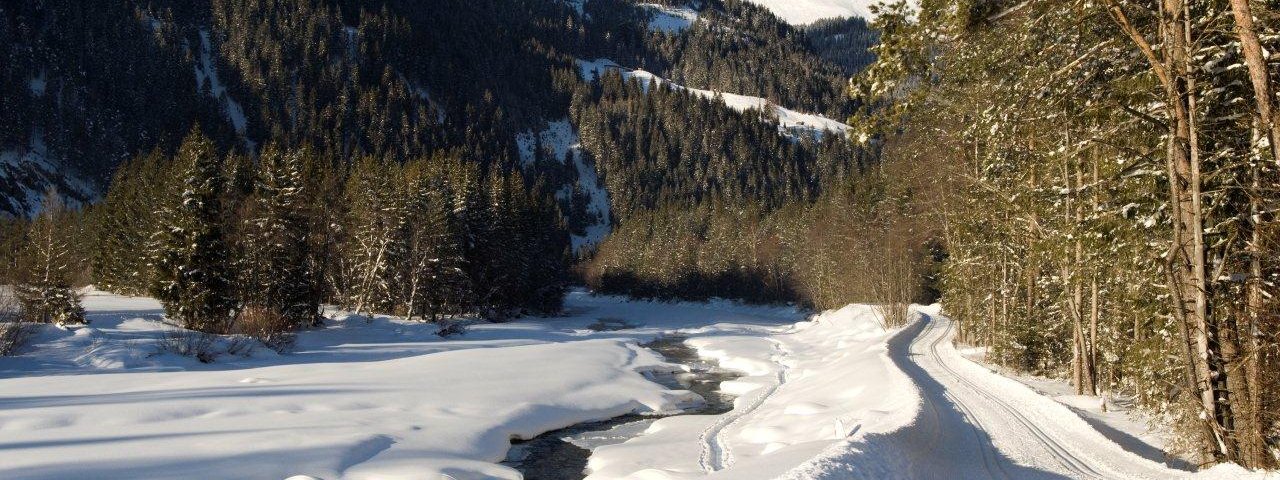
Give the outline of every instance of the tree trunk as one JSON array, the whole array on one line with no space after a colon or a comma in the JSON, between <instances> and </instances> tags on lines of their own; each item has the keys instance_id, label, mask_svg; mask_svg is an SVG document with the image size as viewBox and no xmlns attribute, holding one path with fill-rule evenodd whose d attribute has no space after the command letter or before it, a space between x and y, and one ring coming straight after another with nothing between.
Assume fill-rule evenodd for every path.
<instances>
[{"instance_id":1,"label":"tree trunk","mask_svg":"<svg viewBox=\"0 0 1280 480\"><path fill-rule=\"evenodd\" d=\"M1273 161L1280 167L1280 123L1275 122L1273 109L1274 105L1273 90L1267 70L1266 62L1254 22L1249 0L1229 0L1235 22L1235 30L1240 40L1242 52L1255 95L1255 106L1262 128L1267 134Z\"/></svg>"},{"instance_id":2,"label":"tree trunk","mask_svg":"<svg viewBox=\"0 0 1280 480\"><path fill-rule=\"evenodd\" d=\"M1172 257L1173 261L1175 312L1179 314L1190 337L1194 354L1190 367L1194 374L1194 391L1198 394L1207 436L1203 451L1211 461L1232 460L1234 456L1227 434L1230 415L1229 403L1218 401L1220 395L1225 397L1227 393L1217 388L1226 372L1217 367L1221 359L1213 327L1210 323L1201 188L1201 176L1194 118L1195 112L1194 81L1190 74L1189 57L1189 20L1184 0L1164 0L1162 17L1166 69L1170 82L1166 88L1171 130L1168 164L1170 172L1170 199L1175 211Z\"/></svg>"}]
</instances>

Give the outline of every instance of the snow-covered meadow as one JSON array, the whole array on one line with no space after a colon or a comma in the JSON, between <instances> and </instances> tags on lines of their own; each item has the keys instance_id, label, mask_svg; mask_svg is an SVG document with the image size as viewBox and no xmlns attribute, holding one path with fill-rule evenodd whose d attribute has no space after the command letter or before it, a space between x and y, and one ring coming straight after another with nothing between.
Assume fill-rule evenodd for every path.
<instances>
[{"instance_id":1,"label":"snow-covered meadow","mask_svg":"<svg viewBox=\"0 0 1280 480\"><path fill-rule=\"evenodd\" d=\"M441 338L435 325L382 316L366 317L331 311L324 327L300 333L294 351L282 355L264 347L242 348L206 364L162 348L174 335L155 300L91 292L84 299L92 325L70 331L46 326L22 355L0 359L0 479L133 478L270 479L519 479L521 473L504 462L513 439L526 439L575 424L634 413L662 417L599 434L584 472L589 479L758 479L935 478L938 473L992 472L989 460L1010 478L1090 478L1073 472L1105 472L1104 478L1276 478L1229 465L1196 474L1159 465L1103 427L1100 432L1052 399L966 359L949 343L947 321L936 307L916 307L915 321L902 329L885 329L876 308L858 304L808 317L794 308L747 306L730 302L670 303L639 301L572 291L563 317L472 324L464 334ZM685 370L640 344L665 335L679 336L701 356L743 376L720 383L721 391L734 395L732 410L718 414L669 415L698 406L702 399L690 391L668 389L646 374Z\"/></svg>"},{"instance_id":2,"label":"snow-covered meadow","mask_svg":"<svg viewBox=\"0 0 1280 480\"><path fill-rule=\"evenodd\" d=\"M743 306L728 302L658 303L592 296L580 291L569 294L566 317L474 325L462 336L439 338L435 326L385 317L364 318L335 313L323 328L300 333L295 351L281 355L263 347L222 356L208 365L160 348L173 328L162 322L162 310L154 300L92 292L84 298L92 325L69 332L48 326L24 354L0 360L0 478L285 478L297 475L326 478L519 478L519 472L500 464L512 438L525 438L580 422L631 413L671 413L701 402L695 393L665 388L645 378L644 371L681 369L637 344L679 330L698 351L748 375L724 386L738 395L734 411L724 415L667 417L654 423L644 435L618 446L601 448L591 460L592 478L698 476L714 471L728 478L764 478L784 471L857 429L860 398L881 398L848 388L851 377L869 374L895 378L881 352L884 333L868 318L838 317L861 328L823 318L809 323L793 308ZM845 353L801 346L807 340L849 348ZM597 331L588 327L602 323L630 326L618 331Z\"/></svg>"}]
</instances>

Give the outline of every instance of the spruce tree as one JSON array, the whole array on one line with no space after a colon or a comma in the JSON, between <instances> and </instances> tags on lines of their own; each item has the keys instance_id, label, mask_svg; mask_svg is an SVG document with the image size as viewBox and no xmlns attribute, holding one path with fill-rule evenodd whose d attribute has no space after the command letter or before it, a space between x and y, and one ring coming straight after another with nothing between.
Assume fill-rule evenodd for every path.
<instances>
[{"instance_id":1,"label":"spruce tree","mask_svg":"<svg viewBox=\"0 0 1280 480\"><path fill-rule=\"evenodd\" d=\"M225 181L222 175L221 161L209 139L196 127L185 138L178 152L176 163L182 170L179 196L162 211L160 228L155 237L153 296L162 302L168 317L187 328L204 332L226 333L236 304L233 292L233 275L230 269L229 249L224 234L224 218L221 202Z\"/></svg>"},{"instance_id":2,"label":"spruce tree","mask_svg":"<svg viewBox=\"0 0 1280 480\"><path fill-rule=\"evenodd\" d=\"M156 205L162 204L171 193L166 187L172 183L165 178L164 168L169 162L160 151L154 150L147 154L139 156L121 167L116 173L104 200L92 212L94 235L94 242L91 260L95 285L100 289L128 295L144 295L151 284L152 269L148 264L147 256L142 254L158 227Z\"/></svg>"},{"instance_id":3,"label":"spruce tree","mask_svg":"<svg viewBox=\"0 0 1280 480\"><path fill-rule=\"evenodd\" d=\"M407 166L406 194L408 219L406 223L407 249L405 259L405 278L400 282L403 290L401 296L406 306L406 317L411 318L417 315L431 321L437 321L446 313L456 313L467 291L466 278L462 271L461 247L457 242L456 224L450 220L447 188L440 157L429 161L418 161Z\"/></svg>"},{"instance_id":4,"label":"spruce tree","mask_svg":"<svg viewBox=\"0 0 1280 480\"><path fill-rule=\"evenodd\" d=\"M240 263L242 267L240 287L242 301L247 305L265 309L282 317L288 325L296 328L314 325L318 318L319 304L316 273L311 270L309 242L311 223L308 215L302 176L303 157L310 153L305 150L284 153L270 145L263 152L246 223L240 235L242 258Z\"/></svg>"}]
</instances>

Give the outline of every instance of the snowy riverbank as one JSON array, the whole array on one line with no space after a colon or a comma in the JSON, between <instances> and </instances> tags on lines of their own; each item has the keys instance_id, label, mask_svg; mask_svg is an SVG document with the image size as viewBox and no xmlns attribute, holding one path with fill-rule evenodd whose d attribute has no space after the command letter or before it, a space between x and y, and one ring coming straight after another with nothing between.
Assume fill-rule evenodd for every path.
<instances>
[{"instance_id":1,"label":"snowy riverbank","mask_svg":"<svg viewBox=\"0 0 1280 480\"><path fill-rule=\"evenodd\" d=\"M916 307L915 321L898 330L884 330L874 307L854 305L808 317L792 308L744 306L730 302L672 303L633 301L576 291L568 295L564 317L475 325L463 335L441 339L434 326L387 317L366 318L336 314L321 328L300 333L295 351L281 355L264 348L222 356L209 365L159 348L171 331L154 300L93 292L84 299L92 326L69 331L46 326L25 354L0 359L0 479L127 478L280 479L298 475L322 479L517 479L521 473L504 464L513 439L525 439L568 426L628 414L665 414L696 406L702 399L693 392L670 389L649 380L644 373L684 370L641 345L663 335L678 335L701 356L742 375L719 383L722 392L733 395L733 408L725 413L670 416L625 431L601 433L586 464L589 479L734 479L962 478L1004 475L1009 478L1277 478L1227 465L1196 474L1171 469L1125 450L1055 400L968 360L951 345L949 322L935 307Z\"/></svg>"}]
</instances>

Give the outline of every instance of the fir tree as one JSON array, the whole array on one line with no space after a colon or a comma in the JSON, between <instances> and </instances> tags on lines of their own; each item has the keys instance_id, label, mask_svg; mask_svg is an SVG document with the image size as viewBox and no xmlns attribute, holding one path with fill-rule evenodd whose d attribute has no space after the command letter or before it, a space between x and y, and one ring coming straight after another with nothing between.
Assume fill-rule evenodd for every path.
<instances>
[{"instance_id":1,"label":"fir tree","mask_svg":"<svg viewBox=\"0 0 1280 480\"><path fill-rule=\"evenodd\" d=\"M263 152L247 220L240 237L242 255L240 288L242 301L247 305L263 308L282 316L287 324L296 328L314 325L319 317L319 303L316 273L311 270L309 240L311 224L306 207L306 195L302 177L303 157L310 155L306 149L284 153L270 145Z\"/></svg>"},{"instance_id":2,"label":"fir tree","mask_svg":"<svg viewBox=\"0 0 1280 480\"><path fill-rule=\"evenodd\" d=\"M187 328L205 332L227 332L236 302L233 293L233 275L230 269L229 249L224 234L222 198L225 183L221 168L222 162L210 142L197 127L183 140L175 162L181 170L181 195L162 212L161 227L155 238L156 250L153 262L155 279L152 289L152 295L162 302L169 317Z\"/></svg>"}]
</instances>

